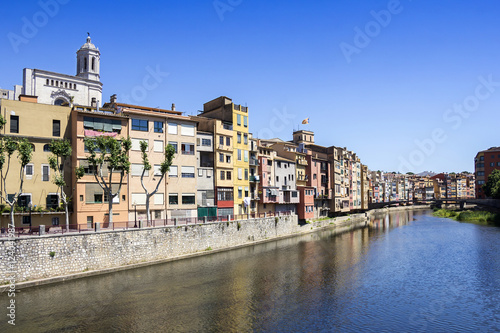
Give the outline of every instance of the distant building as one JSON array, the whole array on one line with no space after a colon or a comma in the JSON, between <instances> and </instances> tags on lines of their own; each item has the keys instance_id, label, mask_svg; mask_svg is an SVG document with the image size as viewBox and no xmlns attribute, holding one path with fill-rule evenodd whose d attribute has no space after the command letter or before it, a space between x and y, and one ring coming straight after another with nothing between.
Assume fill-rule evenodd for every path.
<instances>
[{"instance_id":1,"label":"distant building","mask_svg":"<svg viewBox=\"0 0 500 333\"><path fill-rule=\"evenodd\" d=\"M482 189L482 187L487 181L490 174L495 170L500 170L500 147L494 147L478 152L475 158L475 184L476 198L484 198L486 197Z\"/></svg>"}]
</instances>

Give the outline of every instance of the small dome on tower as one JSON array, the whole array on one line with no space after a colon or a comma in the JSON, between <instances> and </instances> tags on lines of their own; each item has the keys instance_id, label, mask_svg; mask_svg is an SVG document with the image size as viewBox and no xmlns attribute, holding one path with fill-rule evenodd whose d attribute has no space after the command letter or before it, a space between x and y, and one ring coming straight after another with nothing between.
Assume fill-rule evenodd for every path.
<instances>
[{"instance_id":1,"label":"small dome on tower","mask_svg":"<svg viewBox=\"0 0 500 333\"><path fill-rule=\"evenodd\" d=\"M95 45L91 43L91 39L89 34L87 38L85 45L84 43L80 49L87 49L94 50L98 50L98 49Z\"/></svg>"}]
</instances>

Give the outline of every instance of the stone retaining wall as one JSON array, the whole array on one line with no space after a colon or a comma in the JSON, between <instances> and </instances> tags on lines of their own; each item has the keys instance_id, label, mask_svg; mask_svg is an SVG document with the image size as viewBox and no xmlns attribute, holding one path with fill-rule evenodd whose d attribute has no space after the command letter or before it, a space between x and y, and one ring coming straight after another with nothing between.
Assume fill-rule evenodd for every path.
<instances>
[{"instance_id":1,"label":"stone retaining wall","mask_svg":"<svg viewBox=\"0 0 500 333\"><path fill-rule=\"evenodd\" d=\"M14 279L16 283L44 279L50 279L42 283L48 283L57 281L49 278L72 275L92 275L126 266L132 267L150 262L159 262L188 255L204 254L216 250L222 250L315 231L321 228L336 228L338 233L367 226L370 213L361 213L299 225L296 215L194 225L161 227L55 235L22 237L11 240L5 238L0 240L0 285L9 283ZM10 266L12 257L16 260ZM387 208L381 211L387 212Z\"/></svg>"}]
</instances>

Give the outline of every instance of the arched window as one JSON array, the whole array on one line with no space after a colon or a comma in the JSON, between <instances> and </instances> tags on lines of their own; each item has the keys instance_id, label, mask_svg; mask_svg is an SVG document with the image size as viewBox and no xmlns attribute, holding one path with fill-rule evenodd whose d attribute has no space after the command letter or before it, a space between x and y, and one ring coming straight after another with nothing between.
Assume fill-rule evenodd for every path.
<instances>
[{"instance_id":1,"label":"arched window","mask_svg":"<svg viewBox=\"0 0 500 333\"><path fill-rule=\"evenodd\" d=\"M95 57L93 57L92 60L92 61L91 67L93 72L95 69Z\"/></svg>"},{"instance_id":2,"label":"arched window","mask_svg":"<svg viewBox=\"0 0 500 333\"><path fill-rule=\"evenodd\" d=\"M46 79L46 85L49 85L49 79Z\"/></svg>"},{"instance_id":3,"label":"arched window","mask_svg":"<svg viewBox=\"0 0 500 333\"><path fill-rule=\"evenodd\" d=\"M61 98L59 98L54 101L54 105L64 106L68 105L68 102L65 100Z\"/></svg>"},{"instance_id":4,"label":"arched window","mask_svg":"<svg viewBox=\"0 0 500 333\"><path fill-rule=\"evenodd\" d=\"M50 152L50 148L49 144L45 144L43 147L43 151L46 152Z\"/></svg>"},{"instance_id":5,"label":"arched window","mask_svg":"<svg viewBox=\"0 0 500 333\"><path fill-rule=\"evenodd\" d=\"M35 152L35 146L36 145L32 144L31 143L32 151Z\"/></svg>"},{"instance_id":6,"label":"arched window","mask_svg":"<svg viewBox=\"0 0 500 333\"><path fill-rule=\"evenodd\" d=\"M87 71L87 58L84 58L84 71Z\"/></svg>"}]
</instances>

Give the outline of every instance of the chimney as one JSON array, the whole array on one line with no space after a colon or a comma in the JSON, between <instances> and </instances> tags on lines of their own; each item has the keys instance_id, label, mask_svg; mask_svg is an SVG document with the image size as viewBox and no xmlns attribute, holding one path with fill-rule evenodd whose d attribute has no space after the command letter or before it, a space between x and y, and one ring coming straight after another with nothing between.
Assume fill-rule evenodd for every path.
<instances>
[{"instance_id":1,"label":"chimney","mask_svg":"<svg viewBox=\"0 0 500 333\"><path fill-rule=\"evenodd\" d=\"M115 104L117 101L117 96L118 95L114 94L112 95L111 95L110 99L110 103L113 104Z\"/></svg>"},{"instance_id":2,"label":"chimney","mask_svg":"<svg viewBox=\"0 0 500 333\"><path fill-rule=\"evenodd\" d=\"M172 105L171 110L174 111L176 110L175 105L175 103L172 103Z\"/></svg>"}]
</instances>

